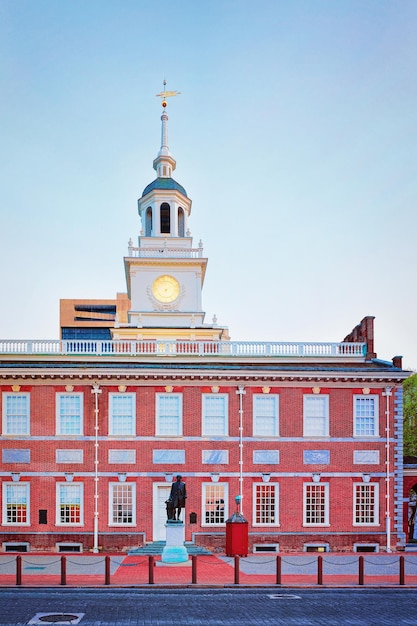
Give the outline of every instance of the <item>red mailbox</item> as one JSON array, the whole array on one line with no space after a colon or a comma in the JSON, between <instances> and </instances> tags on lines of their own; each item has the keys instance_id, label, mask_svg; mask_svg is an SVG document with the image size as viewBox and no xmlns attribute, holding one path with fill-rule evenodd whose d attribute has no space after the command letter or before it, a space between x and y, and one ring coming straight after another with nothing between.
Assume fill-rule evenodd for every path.
<instances>
[{"instance_id":1,"label":"red mailbox","mask_svg":"<svg viewBox=\"0 0 417 626\"><path fill-rule=\"evenodd\" d=\"M248 552L248 522L239 512L235 512L226 522L226 556L247 556Z\"/></svg>"}]
</instances>

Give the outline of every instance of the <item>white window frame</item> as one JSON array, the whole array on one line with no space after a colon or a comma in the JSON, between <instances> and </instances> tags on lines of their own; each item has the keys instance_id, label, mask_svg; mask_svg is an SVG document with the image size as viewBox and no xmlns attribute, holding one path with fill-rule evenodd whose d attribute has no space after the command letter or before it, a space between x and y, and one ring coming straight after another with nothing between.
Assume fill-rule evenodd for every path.
<instances>
[{"instance_id":1,"label":"white window frame","mask_svg":"<svg viewBox=\"0 0 417 626\"><path fill-rule=\"evenodd\" d=\"M274 526L279 526L279 483L263 482L258 482L253 484L253 526L265 526L269 527ZM262 498L262 492L267 492L269 491L273 492L273 502L271 507L273 517L273 521L257 521L258 515L258 501L257 495L259 491ZM267 512L268 503L264 502L259 508L260 511L264 507L264 513L260 517L267 518Z\"/></svg>"},{"instance_id":2,"label":"white window frame","mask_svg":"<svg viewBox=\"0 0 417 626\"><path fill-rule=\"evenodd\" d=\"M322 483L324 482L314 483L305 482L303 485L303 527L322 527L329 526L329 483ZM308 509L307 502L307 493L312 490L310 489L324 491L324 517L323 521L317 522L313 522L307 521L307 513Z\"/></svg>"},{"instance_id":3,"label":"white window frame","mask_svg":"<svg viewBox=\"0 0 417 626\"><path fill-rule=\"evenodd\" d=\"M84 413L84 393L56 393L56 434L59 436L78 436L83 435L84 421L83 417ZM68 400L75 397L78 398L80 402L79 409L79 426L77 432L63 432L62 426L63 422L63 418L61 413L62 403L63 400ZM69 415L67 413L64 417L71 418L76 415L74 411L74 415Z\"/></svg>"},{"instance_id":4,"label":"white window frame","mask_svg":"<svg viewBox=\"0 0 417 626\"><path fill-rule=\"evenodd\" d=\"M224 437L228 436L228 394L202 394L202 436L211 437ZM223 420L223 427L216 431L214 427L209 427L209 421L211 417L219 417L216 415L208 415L208 406L211 400L212 401L216 402L217 399L219 406L222 402L224 411L222 416L219 418Z\"/></svg>"},{"instance_id":5,"label":"white window frame","mask_svg":"<svg viewBox=\"0 0 417 626\"><path fill-rule=\"evenodd\" d=\"M30 393L15 393L3 392L2 397L2 432L4 436L30 435ZM25 398L27 402L26 405L26 414L24 417L25 423L25 427L19 431L13 430L13 428L10 428L9 421L9 414L7 408L8 398L18 398L20 399Z\"/></svg>"},{"instance_id":6,"label":"white window frame","mask_svg":"<svg viewBox=\"0 0 417 626\"><path fill-rule=\"evenodd\" d=\"M318 438L329 437L329 394L304 394L303 399L303 436L310 438ZM312 399L317 402L320 401L324 404L324 415L320 416L314 415L308 415L308 405ZM324 425L323 432L319 434L313 433L311 429L308 425L308 422L318 418L324 418L323 423Z\"/></svg>"},{"instance_id":7,"label":"white window frame","mask_svg":"<svg viewBox=\"0 0 417 626\"><path fill-rule=\"evenodd\" d=\"M354 437L363 438L372 438L379 437L379 397L376 393L371 395L353 395L353 431ZM357 403L358 399L365 402L371 400L373 401L374 414L373 417L374 432L371 434L358 432L358 420L362 418L366 418L368 416L357 416Z\"/></svg>"},{"instance_id":8,"label":"white window frame","mask_svg":"<svg viewBox=\"0 0 417 626\"><path fill-rule=\"evenodd\" d=\"M353 484L353 526L379 526L379 484L375 482L363 483L365 482L357 482ZM356 520L356 511L358 499L358 495L361 493L367 493L365 492L373 490L374 503L373 504L373 514L374 521L370 522L366 521L361 522ZM367 509L370 510L370 507Z\"/></svg>"},{"instance_id":9,"label":"white window frame","mask_svg":"<svg viewBox=\"0 0 417 626\"><path fill-rule=\"evenodd\" d=\"M30 526L30 482L22 482L3 482L2 491L2 526L14 526L25 527ZM25 490L26 508L26 522L23 523L19 521L17 522L12 522L8 521L7 508L9 503L8 498L8 493L9 489L17 489L21 491ZM19 504L14 502L13 504Z\"/></svg>"},{"instance_id":10,"label":"white window frame","mask_svg":"<svg viewBox=\"0 0 417 626\"><path fill-rule=\"evenodd\" d=\"M279 394L253 394L253 437L279 437ZM269 402L273 407L273 415L262 415L260 408L261 400L265 403ZM273 426L268 433L260 426L260 422L266 419L271 420Z\"/></svg>"},{"instance_id":11,"label":"white window frame","mask_svg":"<svg viewBox=\"0 0 417 626\"><path fill-rule=\"evenodd\" d=\"M65 527L80 527L84 525L84 486L82 482L56 482L56 526ZM63 487L69 489L77 487L79 488L80 506L80 514L79 512L80 522L65 522L61 521L61 488Z\"/></svg>"},{"instance_id":12,"label":"white window frame","mask_svg":"<svg viewBox=\"0 0 417 626\"><path fill-rule=\"evenodd\" d=\"M208 482L206 483L202 483L202 514L201 518L203 527L222 527L226 525L226 521L228 518L228 490L229 486L228 483L220 482ZM216 511L219 507L223 507L223 522L216 523ZM210 518L210 514L214 514L214 518L213 522L206 520ZM223 499L223 503L219 501ZM209 493L211 490L212 494ZM221 489L223 493L220 492Z\"/></svg>"},{"instance_id":13,"label":"white window frame","mask_svg":"<svg viewBox=\"0 0 417 626\"><path fill-rule=\"evenodd\" d=\"M116 437L129 437L136 436L136 393L118 393L109 393L108 430L109 436ZM114 414L114 408L116 397L117 399L126 398L130 399L131 405L131 414L129 415L130 423L130 427L129 432L116 432L115 425L117 421Z\"/></svg>"},{"instance_id":14,"label":"white window frame","mask_svg":"<svg viewBox=\"0 0 417 626\"><path fill-rule=\"evenodd\" d=\"M176 393L156 393L156 436L169 437L181 437L182 435L183 422L182 411L182 394ZM176 398L178 402L177 426L174 433L174 429L170 432L161 428L161 407L163 403L163 398Z\"/></svg>"},{"instance_id":15,"label":"white window frame","mask_svg":"<svg viewBox=\"0 0 417 626\"><path fill-rule=\"evenodd\" d=\"M108 525L112 527L116 526L127 527L136 526L136 483L132 482L111 482L109 485L109 499L108 497L109 507L108 514L109 516ZM122 490L131 492L131 511L132 521L115 521L113 516L114 514L114 501L116 488Z\"/></svg>"}]
</instances>

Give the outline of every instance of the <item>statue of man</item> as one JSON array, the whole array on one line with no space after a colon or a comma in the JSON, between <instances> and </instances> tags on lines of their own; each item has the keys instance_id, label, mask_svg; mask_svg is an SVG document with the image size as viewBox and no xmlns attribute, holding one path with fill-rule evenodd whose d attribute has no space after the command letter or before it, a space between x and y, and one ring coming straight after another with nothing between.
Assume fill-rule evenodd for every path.
<instances>
[{"instance_id":1,"label":"statue of man","mask_svg":"<svg viewBox=\"0 0 417 626\"><path fill-rule=\"evenodd\" d=\"M181 509L185 507L185 501L187 497L186 490L186 486L184 482L182 482L182 476L177 474L176 481L172 485L169 500L171 504L173 511L173 516L170 518L173 520L180 520Z\"/></svg>"}]
</instances>

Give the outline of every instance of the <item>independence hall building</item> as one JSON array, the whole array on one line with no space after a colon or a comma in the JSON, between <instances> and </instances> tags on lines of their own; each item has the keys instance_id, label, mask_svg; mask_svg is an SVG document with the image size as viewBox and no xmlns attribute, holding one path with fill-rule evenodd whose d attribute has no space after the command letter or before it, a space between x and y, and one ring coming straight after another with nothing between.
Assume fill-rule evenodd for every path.
<instances>
[{"instance_id":1,"label":"independence hall building","mask_svg":"<svg viewBox=\"0 0 417 626\"><path fill-rule=\"evenodd\" d=\"M165 539L166 503L174 476L181 474L188 493L186 509L182 511L186 541L221 552L225 545L227 519L236 511L235 497L241 495L241 511L247 522L251 552L323 550L327 551L396 550L404 548L402 445L402 381L410 374L402 369L400 356L389 362L377 359L373 336L373 317L367 316L339 343L274 343L230 341L228 329L206 321L202 306L202 293L207 263L201 242L195 247L189 229L191 202L184 188L172 176L176 163L168 147L168 118L163 98L161 146L153 164L157 178L147 186L138 202L141 230L137 245L131 241L124 261L128 291L112 300L61 300L61 339L40 341L0 340L1 433L0 480L1 515L0 549L4 551L125 551Z\"/></svg>"}]
</instances>

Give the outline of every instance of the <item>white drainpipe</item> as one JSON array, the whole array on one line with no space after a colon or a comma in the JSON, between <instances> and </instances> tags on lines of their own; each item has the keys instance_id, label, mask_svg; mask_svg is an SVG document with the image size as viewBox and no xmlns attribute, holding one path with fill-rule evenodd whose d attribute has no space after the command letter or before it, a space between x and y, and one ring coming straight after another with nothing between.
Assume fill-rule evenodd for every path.
<instances>
[{"instance_id":1,"label":"white drainpipe","mask_svg":"<svg viewBox=\"0 0 417 626\"><path fill-rule=\"evenodd\" d=\"M246 393L243 386L239 386L237 392L236 392L239 396L239 492L240 498L239 511L243 514L242 506L243 498L243 397Z\"/></svg>"},{"instance_id":2,"label":"white drainpipe","mask_svg":"<svg viewBox=\"0 0 417 626\"><path fill-rule=\"evenodd\" d=\"M392 394L391 388L387 386L382 394L382 396L386 397L386 408L385 412L386 418L386 462L385 460L386 468L386 476L385 480L386 484L386 492L385 496L386 504L385 508L386 528L386 551L391 553L391 521L390 498L390 465L391 461L390 456L390 403L389 399Z\"/></svg>"},{"instance_id":3,"label":"white drainpipe","mask_svg":"<svg viewBox=\"0 0 417 626\"><path fill-rule=\"evenodd\" d=\"M99 553L98 544L99 508L98 504L99 496L99 480L98 471L99 457L98 453L99 447L98 439L99 423L99 419L98 397L101 392L98 383L94 383L91 392L95 397L95 424L94 428L95 432L95 437L94 472L94 530L93 553Z\"/></svg>"}]
</instances>

